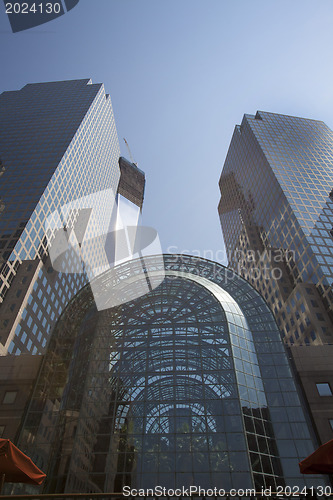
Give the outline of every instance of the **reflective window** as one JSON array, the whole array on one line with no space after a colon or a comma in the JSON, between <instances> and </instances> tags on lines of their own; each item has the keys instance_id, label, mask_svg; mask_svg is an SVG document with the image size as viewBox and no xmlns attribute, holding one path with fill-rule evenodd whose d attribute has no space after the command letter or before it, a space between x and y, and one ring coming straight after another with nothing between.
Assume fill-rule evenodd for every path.
<instances>
[{"instance_id":1,"label":"reflective window","mask_svg":"<svg viewBox=\"0 0 333 500\"><path fill-rule=\"evenodd\" d=\"M316 385L318 392L320 396L333 396L332 391L329 383L316 383Z\"/></svg>"},{"instance_id":2,"label":"reflective window","mask_svg":"<svg viewBox=\"0 0 333 500\"><path fill-rule=\"evenodd\" d=\"M17 391L6 391L6 392L3 399L2 404L12 404L15 402L17 395Z\"/></svg>"},{"instance_id":3,"label":"reflective window","mask_svg":"<svg viewBox=\"0 0 333 500\"><path fill-rule=\"evenodd\" d=\"M47 481L46 491L54 491L54 484L74 492L93 491L120 492L125 485L141 488L153 487L157 484L171 488L199 484L203 487L262 487L311 483L313 478L304 478L288 460L297 463L304 458L303 451L314 448L308 426L276 324L264 301L250 285L236 276L226 278L228 270L222 266L195 257L165 256L165 280L148 294L117 307L97 312L90 288L85 288L76 296L63 313L51 338L31 404L22 432L20 447L29 453L44 454L49 458L47 468L52 472ZM130 293L143 276L141 261L133 261L116 267L116 276L102 275L103 286L112 291L117 279ZM151 256L144 262L158 272L161 264ZM44 433L46 420L48 425L47 438Z\"/></svg>"}]
</instances>

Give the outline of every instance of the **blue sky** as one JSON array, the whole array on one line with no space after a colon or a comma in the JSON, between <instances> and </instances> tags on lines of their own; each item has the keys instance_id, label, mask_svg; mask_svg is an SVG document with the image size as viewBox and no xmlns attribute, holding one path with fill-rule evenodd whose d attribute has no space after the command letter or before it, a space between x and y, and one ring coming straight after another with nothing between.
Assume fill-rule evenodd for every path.
<instances>
[{"instance_id":1,"label":"blue sky","mask_svg":"<svg viewBox=\"0 0 333 500\"><path fill-rule=\"evenodd\" d=\"M82 78L91 78L94 83L104 82L106 91L111 94L122 154L129 157L122 137L126 138L139 167L145 171L147 180L143 222L158 230L164 251L168 250L198 254L219 260L223 258L223 243L217 211L219 198L218 181L235 124L240 123L244 113L254 114L257 109L323 120L333 129L333 70L332 60L333 38L333 0L80 0L78 6L64 16L37 28L15 34L11 32L4 5L0 3L0 91L19 89L27 83Z\"/></svg>"}]
</instances>

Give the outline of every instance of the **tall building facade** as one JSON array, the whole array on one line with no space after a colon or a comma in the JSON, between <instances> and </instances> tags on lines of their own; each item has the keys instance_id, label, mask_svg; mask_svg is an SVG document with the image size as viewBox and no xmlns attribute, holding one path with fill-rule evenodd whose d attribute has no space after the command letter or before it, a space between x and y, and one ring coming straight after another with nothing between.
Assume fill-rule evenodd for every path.
<instances>
[{"instance_id":1,"label":"tall building facade","mask_svg":"<svg viewBox=\"0 0 333 500\"><path fill-rule=\"evenodd\" d=\"M124 263L99 277L111 300L118 287L127 300L124 304L97 312L90 287L86 286L75 296L62 315L52 335L17 443L48 474L44 492L122 492L124 488L179 488L193 486L209 489L256 488L271 487L274 492L278 485L316 486L325 482L321 476L301 476L297 463L311 453L316 446L274 317L262 298L250 284L223 266L200 258L182 255L164 255L164 264L158 256L146 257L144 270L140 259ZM152 286L149 292L139 296L135 289L146 283L148 270Z\"/></svg>"},{"instance_id":2,"label":"tall building facade","mask_svg":"<svg viewBox=\"0 0 333 500\"><path fill-rule=\"evenodd\" d=\"M312 120L258 111L255 116L246 114L240 126L236 125L220 179L221 198L218 209L223 233L229 257L229 265L247 279L264 297L274 313L285 340L288 345L317 345L333 342L333 292L331 287L333 274L333 133L323 122Z\"/></svg>"},{"instance_id":3,"label":"tall building facade","mask_svg":"<svg viewBox=\"0 0 333 500\"><path fill-rule=\"evenodd\" d=\"M0 97L0 260L0 354L43 353L54 325L70 299L98 272L109 265L103 248L117 204L125 196L131 174L136 178L136 206L143 205L144 174L123 159L119 162L119 146L110 97L105 91L102 84L93 84L89 79L25 85L20 91L3 92ZM118 193L118 184L121 179L122 194ZM89 244L82 244L83 235Z\"/></svg>"},{"instance_id":4,"label":"tall building facade","mask_svg":"<svg viewBox=\"0 0 333 500\"><path fill-rule=\"evenodd\" d=\"M333 290L333 133L323 122L319 121L258 111L255 116L245 114L241 125L235 128L219 182L221 194L218 210L231 268L238 272L260 292L273 312L285 342L289 346L309 404L317 432L322 442L333 438L333 415L331 411L333 396L333 375L328 356L333 342Z\"/></svg>"}]
</instances>

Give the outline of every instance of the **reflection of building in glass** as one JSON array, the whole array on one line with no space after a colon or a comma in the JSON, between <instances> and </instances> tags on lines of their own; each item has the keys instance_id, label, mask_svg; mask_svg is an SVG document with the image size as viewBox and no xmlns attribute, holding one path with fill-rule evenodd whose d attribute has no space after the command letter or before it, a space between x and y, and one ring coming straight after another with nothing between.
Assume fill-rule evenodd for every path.
<instances>
[{"instance_id":1,"label":"reflection of building in glass","mask_svg":"<svg viewBox=\"0 0 333 500\"><path fill-rule=\"evenodd\" d=\"M114 308L97 311L89 285L79 292L62 315L51 338L18 443L47 474L46 492L120 492L125 485L137 488L152 488L159 485L168 487L198 485L204 488L220 487L226 489L271 486L275 492L277 485L322 485L323 478L299 475L298 462L312 452L315 447L273 315L260 296L249 284L220 265L197 257L166 255L162 267L159 257L147 258L143 269L140 259L117 266L108 282L108 272L100 278L103 288L120 288L127 298L137 297L135 289L149 275L152 282L165 272L165 280L147 294Z\"/></svg>"},{"instance_id":2,"label":"reflection of building in glass","mask_svg":"<svg viewBox=\"0 0 333 500\"><path fill-rule=\"evenodd\" d=\"M34 356L27 354L19 356L3 356L0 360L0 438L10 439L13 443L18 435L22 418L29 403L36 379L42 360L41 356Z\"/></svg>"},{"instance_id":3,"label":"reflection of building in glass","mask_svg":"<svg viewBox=\"0 0 333 500\"><path fill-rule=\"evenodd\" d=\"M332 342L333 296L331 285L333 278L333 203L332 199L333 177L333 133L323 122L257 111L255 116L245 114L241 126L236 126L220 180L221 197L219 212L223 233L229 256L229 265L249 281L264 297L272 309L285 339L288 344L320 344Z\"/></svg>"},{"instance_id":4,"label":"reflection of building in glass","mask_svg":"<svg viewBox=\"0 0 333 500\"><path fill-rule=\"evenodd\" d=\"M61 274L51 265L45 233L45 222L54 212L60 216L62 231L72 235L85 232L92 242L89 251L89 263L102 265L105 255L93 239L107 232L121 174L120 170L125 170L121 181L122 191L118 198L125 196L129 186L132 201L137 205L142 205L144 181L144 174L123 159L118 167L119 147L110 97L106 94L102 84L92 84L89 79L27 85L18 91L4 92L0 97L0 174L1 178L0 201L0 354L40 353L44 352L53 326L68 302L87 281L86 273L76 274ZM95 212L85 227L80 226L82 201L97 193L99 197ZM77 261L82 259L82 247L79 256L74 254L62 272L77 268ZM63 207L69 207L67 213L61 212ZM128 180L134 174L135 182Z\"/></svg>"},{"instance_id":5,"label":"reflection of building in glass","mask_svg":"<svg viewBox=\"0 0 333 500\"><path fill-rule=\"evenodd\" d=\"M255 116L245 114L241 126L236 126L220 179L221 198L218 210L231 268L236 270L260 292L272 310L286 342L291 348L313 415L320 438L324 442L333 437L332 427L333 411L329 414L327 406L333 403L319 397L316 383L333 381L327 358L318 363L324 351L313 347L332 343L333 322L333 292L331 286L333 279L333 133L323 122L259 111Z\"/></svg>"}]
</instances>

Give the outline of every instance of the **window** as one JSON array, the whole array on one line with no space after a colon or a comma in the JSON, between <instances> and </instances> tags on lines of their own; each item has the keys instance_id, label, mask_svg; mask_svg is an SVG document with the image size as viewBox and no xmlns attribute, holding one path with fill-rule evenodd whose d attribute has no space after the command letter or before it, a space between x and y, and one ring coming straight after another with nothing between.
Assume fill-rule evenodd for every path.
<instances>
[{"instance_id":1,"label":"window","mask_svg":"<svg viewBox=\"0 0 333 500\"><path fill-rule=\"evenodd\" d=\"M320 396L333 396L332 391L329 383L325 382L327 383L316 383L316 385L318 392Z\"/></svg>"},{"instance_id":2,"label":"window","mask_svg":"<svg viewBox=\"0 0 333 500\"><path fill-rule=\"evenodd\" d=\"M17 395L17 391L6 391L5 395L2 402L4 404L10 404L14 403Z\"/></svg>"},{"instance_id":3,"label":"window","mask_svg":"<svg viewBox=\"0 0 333 500\"><path fill-rule=\"evenodd\" d=\"M332 430L333 432L333 418L331 418L330 420L329 418L329 423ZM1 433L1 429L0 427L0 431Z\"/></svg>"}]
</instances>

